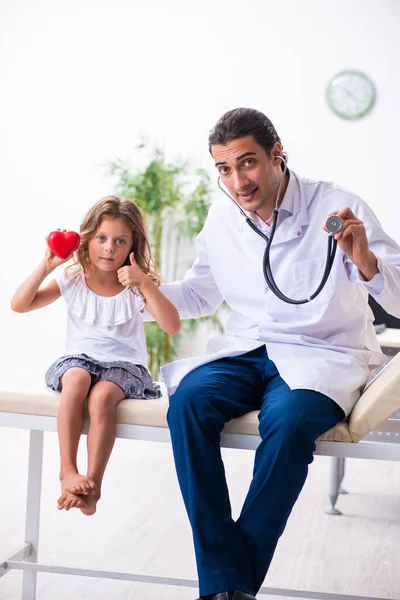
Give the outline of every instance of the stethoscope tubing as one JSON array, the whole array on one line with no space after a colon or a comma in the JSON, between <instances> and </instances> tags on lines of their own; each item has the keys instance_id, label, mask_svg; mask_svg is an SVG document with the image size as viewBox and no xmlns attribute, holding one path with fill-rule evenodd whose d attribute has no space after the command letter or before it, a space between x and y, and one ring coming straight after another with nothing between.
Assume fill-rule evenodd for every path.
<instances>
[{"instance_id":1,"label":"stethoscope tubing","mask_svg":"<svg viewBox=\"0 0 400 600\"><path fill-rule=\"evenodd\" d=\"M236 204L251 229L266 241L266 245L263 257L263 272L264 278L269 289L281 300L289 304L298 305L305 304L313 300L323 289L327 281L331 271L337 248L337 242L332 235L328 235L327 253L324 272L320 283L316 289L309 297L299 300L290 298L281 292L276 283L273 276L270 261L270 251L276 228L279 212L279 207L281 192L287 169L287 161L281 156L275 157L283 161L284 167L277 193L275 207L272 214L272 223L269 237L261 231L246 214L238 203L224 189L220 183L220 178L218 178L218 185L223 192Z\"/></svg>"}]
</instances>

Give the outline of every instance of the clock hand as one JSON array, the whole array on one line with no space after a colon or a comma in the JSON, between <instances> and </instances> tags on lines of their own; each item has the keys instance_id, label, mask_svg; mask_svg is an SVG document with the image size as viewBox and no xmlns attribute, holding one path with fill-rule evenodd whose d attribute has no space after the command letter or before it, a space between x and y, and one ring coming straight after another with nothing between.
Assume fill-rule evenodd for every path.
<instances>
[{"instance_id":1,"label":"clock hand","mask_svg":"<svg viewBox=\"0 0 400 600\"><path fill-rule=\"evenodd\" d=\"M335 84L335 87L340 89L344 90L344 92L358 103L360 102L360 99L357 97L349 90L345 87L337 84Z\"/></svg>"}]
</instances>

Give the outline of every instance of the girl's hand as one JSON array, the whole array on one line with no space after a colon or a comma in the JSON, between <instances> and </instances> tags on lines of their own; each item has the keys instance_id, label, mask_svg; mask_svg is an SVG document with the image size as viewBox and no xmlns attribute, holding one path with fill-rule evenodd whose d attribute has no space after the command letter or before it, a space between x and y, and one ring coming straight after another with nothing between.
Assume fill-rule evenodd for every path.
<instances>
[{"instance_id":1,"label":"girl's hand","mask_svg":"<svg viewBox=\"0 0 400 600\"><path fill-rule=\"evenodd\" d=\"M117 271L118 280L122 285L127 286L136 287L140 289L141 285L148 279L147 275L141 270L134 257L134 252L131 252L129 256L130 261L131 265L122 267Z\"/></svg>"}]
</instances>

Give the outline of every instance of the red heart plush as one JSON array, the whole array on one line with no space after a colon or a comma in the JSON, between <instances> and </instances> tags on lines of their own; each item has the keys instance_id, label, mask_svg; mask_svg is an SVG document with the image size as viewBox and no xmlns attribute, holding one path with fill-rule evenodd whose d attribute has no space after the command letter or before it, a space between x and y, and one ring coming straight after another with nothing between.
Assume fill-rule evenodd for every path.
<instances>
[{"instance_id":1,"label":"red heart plush","mask_svg":"<svg viewBox=\"0 0 400 600\"><path fill-rule=\"evenodd\" d=\"M50 249L54 254L60 258L64 259L69 257L78 247L80 242L80 238L79 234L73 231L63 231L57 230L50 233L47 238L47 243Z\"/></svg>"}]
</instances>

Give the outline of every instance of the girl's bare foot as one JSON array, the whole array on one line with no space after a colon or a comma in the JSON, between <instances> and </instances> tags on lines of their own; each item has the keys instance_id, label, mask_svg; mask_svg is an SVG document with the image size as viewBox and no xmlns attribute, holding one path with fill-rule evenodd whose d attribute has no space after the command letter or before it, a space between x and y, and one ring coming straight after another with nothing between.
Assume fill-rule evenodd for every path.
<instances>
[{"instance_id":1,"label":"girl's bare foot","mask_svg":"<svg viewBox=\"0 0 400 600\"><path fill-rule=\"evenodd\" d=\"M83 498L86 498L86 496L79 496L72 493L68 491L66 491L59 497L57 507L60 510L64 509L68 510L71 508L82 508L83 504Z\"/></svg>"},{"instance_id":2,"label":"girl's bare foot","mask_svg":"<svg viewBox=\"0 0 400 600\"><path fill-rule=\"evenodd\" d=\"M94 495L88 495L81 497L81 505L78 507L82 510L80 511L87 516L93 515L96 511L97 503L100 498L100 491Z\"/></svg>"},{"instance_id":3,"label":"girl's bare foot","mask_svg":"<svg viewBox=\"0 0 400 600\"><path fill-rule=\"evenodd\" d=\"M60 473L60 479L63 493L68 491L76 495L95 495L97 492L97 486L93 479L87 476L81 475L75 472L69 472L67 473Z\"/></svg>"},{"instance_id":4,"label":"girl's bare foot","mask_svg":"<svg viewBox=\"0 0 400 600\"><path fill-rule=\"evenodd\" d=\"M100 498L100 492L97 492L96 495L78 495L74 494L67 490L65 490L59 498L58 501L58 509L61 510L63 509L68 510L72 508L77 508L81 509L82 513L88 516L93 515L96 511L97 503Z\"/></svg>"}]
</instances>

